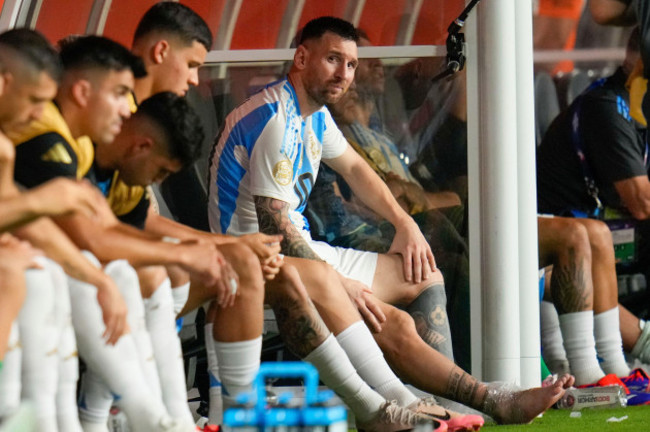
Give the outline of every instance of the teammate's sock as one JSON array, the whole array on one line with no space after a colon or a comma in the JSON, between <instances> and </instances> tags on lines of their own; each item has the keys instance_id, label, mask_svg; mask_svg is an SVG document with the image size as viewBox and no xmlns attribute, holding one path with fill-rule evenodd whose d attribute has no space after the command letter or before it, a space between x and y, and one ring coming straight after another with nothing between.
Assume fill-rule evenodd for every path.
<instances>
[{"instance_id":1,"label":"teammate's sock","mask_svg":"<svg viewBox=\"0 0 650 432\"><path fill-rule=\"evenodd\" d=\"M409 304L406 310L413 318L416 326L417 331L421 338L429 345L452 361L454 360L450 326L447 314L446 306L447 302L444 284L438 283L423 290L416 299Z\"/></svg>"},{"instance_id":2,"label":"teammate's sock","mask_svg":"<svg viewBox=\"0 0 650 432\"><path fill-rule=\"evenodd\" d=\"M362 321L358 321L340 333L336 338L360 376L367 384L387 400L396 400L400 406L408 406L418 399L406 388L389 367L385 360L381 351L367 327Z\"/></svg>"},{"instance_id":3,"label":"teammate's sock","mask_svg":"<svg viewBox=\"0 0 650 432\"><path fill-rule=\"evenodd\" d=\"M594 316L594 329L596 348L599 358L602 359L600 365L604 372L608 374L613 373L620 377L629 376L630 370L623 355L622 340L619 324L619 315L618 306Z\"/></svg>"},{"instance_id":4,"label":"teammate's sock","mask_svg":"<svg viewBox=\"0 0 650 432\"><path fill-rule=\"evenodd\" d=\"M356 418L362 421L366 421L373 417L385 401L383 397L369 387L356 372L352 364L334 336L330 334L324 342L303 359L313 364L319 370L319 379L340 396L354 413Z\"/></svg>"},{"instance_id":5,"label":"teammate's sock","mask_svg":"<svg viewBox=\"0 0 650 432\"><path fill-rule=\"evenodd\" d=\"M47 259L39 257L38 261L42 268L26 270L25 277L27 291L24 303L18 316L18 322L23 353L22 358L22 389L21 398L31 400L35 407L39 429L56 431L56 398L58 375L58 329L56 325L55 306L54 302L55 292L51 274L47 269Z\"/></svg>"},{"instance_id":6,"label":"teammate's sock","mask_svg":"<svg viewBox=\"0 0 650 432\"><path fill-rule=\"evenodd\" d=\"M641 332L641 334L635 344L630 354L644 363L650 363L650 325L647 325L646 320L639 320L639 325Z\"/></svg>"},{"instance_id":7,"label":"teammate's sock","mask_svg":"<svg viewBox=\"0 0 650 432\"><path fill-rule=\"evenodd\" d=\"M10 332L7 349L3 362L4 362L3 368L0 372L0 418L6 417L17 411L20 404L21 382L21 370L22 352L19 335L18 323L14 321Z\"/></svg>"},{"instance_id":8,"label":"teammate's sock","mask_svg":"<svg viewBox=\"0 0 650 432\"><path fill-rule=\"evenodd\" d=\"M135 341L141 364L141 369L152 395L162 401L162 393L158 371L153 349L153 341L146 325L145 312L145 308L140 289L140 285L137 273L125 260L117 260L106 265L104 270L106 274L114 280L120 291L128 307L128 313L127 318L131 333Z\"/></svg>"},{"instance_id":9,"label":"teammate's sock","mask_svg":"<svg viewBox=\"0 0 650 432\"><path fill-rule=\"evenodd\" d=\"M181 312L185 305L187 301L189 294L190 286L190 282L188 282L172 288L172 293L174 305L174 312L175 316Z\"/></svg>"},{"instance_id":10,"label":"teammate's sock","mask_svg":"<svg viewBox=\"0 0 650 432\"><path fill-rule=\"evenodd\" d=\"M102 338L105 328L102 318L102 313L96 299L97 289L93 286L70 278L69 283L73 322L79 351L89 369L95 372L108 386L126 415L133 432L158 430L160 423L169 419L161 399L153 396L145 380L141 369L139 357L133 336L129 334L123 335L114 346L106 344ZM89 256L97 264L96 258Z\"/></svg>"},{"instance_id":11,"label":"teammate's sock","mask_svg":"<svg viewBox=\"0 0 650 432\"><path fill-rule=\"evenodd\" d=\"M595 348L595 344L593 326L593 311L580 311L560 315L559 319L563 337L564 345L571 369L576 379L576 385L594 384L605 375L599 366Z\"/></svg>"},{"instance_id":12,"label":"teammate's sock","mask_svg":"<svg viewBox=\"0 0 650 432\"><path fill-rule=\"evenodd\" d=\"M108 432L107 424L109 417L109 412L113 402L113 396L104 381L96 374L91 370L86 370L81 379L79 393L79 418L84 432Z\"/></svg>"},{"instance_id":13,"label":"teammate's sock","mask_svg":"<svg viewBox=\"0 0 650 432\"><path fill-rule=\"evenodd\" d=\"M235 342L225 342L215 341L215 349L217 356L219 367L219 372L222 384L223 406L224 410L228 409L236 404L236 398L239 393L252 391L252 384L260 365L260 360L262 341L261 336L251 340Z\"/></svg>"},{"instance_id":14,"label":"teammate's sock","mask_svg":"<svg viewBox=\"0 0 650 432\"><path fill-rule=\"evenodd\" d=\"M569 363L565 352L558 314L556 309L552 302L542 301L540 306L541 322L541 334L542 352L544 360L552 373L561 375L566 373L570 373Z\"/></svg>"},{"instance_id":15,"label":"teammate's sock","mask_svg":"<svg viewBox=\"0 0 650 432\"><path fill-rule=\"evenodd\" d=\"M174 305L170 279L166 278L156 290L151 297L145 300L145 309L146 325L151 337L152 344L165 405L169 414L173 417L182 421L187 424L194 424L193 417L188 405L182 349L180 341L176 331Z\"/></svg>"},{"instance_id":16,"label":"teammate's sock","mask_svg":"<svg viewBox=\"0 0 650 432\"><path fill-rule=\"evenodd\" d=\"M48 271L50 272L55 290L55 314L59 331L58 340L58 383L56 397L57 425L60 431L71 432L82 432L78 416L78 410L76 398L77 394L77 385L79 374L79 367L77 349L71 319L70 302L67 277L61 267L52 261L48 260Z\"/></svg>"},{"instance_id":17,"label":"teammate's sock","mask_svg":"<svg viewBox=\"0 0 650 432\"><path fill-rule=\"evenodd\" d=\"M209 405L208 424L213 425L221 425L223 421L223 412L222 389L219 372L217 356L214 343L213 332L213 323L206 323L204 329L204 336L206 348L209 379Z\"/></svg>"}]
</instances>

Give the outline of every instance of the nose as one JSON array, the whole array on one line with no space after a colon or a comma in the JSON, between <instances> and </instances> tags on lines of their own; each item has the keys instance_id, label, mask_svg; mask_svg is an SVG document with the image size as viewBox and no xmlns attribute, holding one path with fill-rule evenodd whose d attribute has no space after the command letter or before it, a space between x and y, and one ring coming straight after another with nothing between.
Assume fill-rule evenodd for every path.
<instances>
[{"instance_id":1,"label":"nose","mask_svg":"<svg viewBox=\"0 0 650 432\"><path fill-rule=\"evenodd\" d=\"M30 122L33 121L39 120L41 118L44 108L44 104L39 104L32 109L28 118Z\"/></svg>"},{"instance_id":2,"label":"nose","mask_svg":"<svg viewBox=\"0 0 650 432\"><path fill-rule=\"evenodd\" d=\"M119 114L122 118L126 119L130 117L132 113L131 112L130 105L126 97L121 101L119 109Z\"/></svg>"},{"instance_id":3,"label":"nose","mask_svg":"<svg viewBox=\"0 0 650 432\"><path fill-rule=\"evenodd\" d=\"M187 83L194 86L197 86L199 82L198 72L198 68L192 68L191 70L190 68L190 72Z\"/></svg>"}]
</instances>

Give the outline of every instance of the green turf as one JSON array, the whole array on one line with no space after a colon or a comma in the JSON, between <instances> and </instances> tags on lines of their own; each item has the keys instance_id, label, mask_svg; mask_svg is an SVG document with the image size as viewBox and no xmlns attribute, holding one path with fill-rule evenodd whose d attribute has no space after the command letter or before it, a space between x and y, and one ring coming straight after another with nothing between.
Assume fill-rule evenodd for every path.
<instances>
[{"instance_id":1,"label":"green turf","mask_svg":"<svg viewBox=\"0 0 650 432\"><path fill-rule=\"evenodd\" d=\"M562 410L549 410L540 418L535 419L530 425L495 426L487 424L482 430L488 432L515 431L534 432L538 431L579 432L586 431L590 432L609 431L650 431L650 406L643 406L614 409L582 409L580 418L573 418L569 416L572 411ZM627 415L627 419L619 423L608 423L607 419L611 417L620 418Z\"/></svg>"}]
</instances>

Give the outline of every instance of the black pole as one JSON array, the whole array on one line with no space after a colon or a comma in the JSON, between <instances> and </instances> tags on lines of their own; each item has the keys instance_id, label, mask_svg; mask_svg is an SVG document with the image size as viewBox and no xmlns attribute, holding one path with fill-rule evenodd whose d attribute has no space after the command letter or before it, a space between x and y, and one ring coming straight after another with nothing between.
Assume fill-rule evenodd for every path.
<instances>
[{"instance_id":1,"label":"black pole","mask_svg":"<svg viewBox=\"0 0 650 432\"><path fill-rule=\"evenodd\" d=\"M435 76L432 80L434 82L451 75L463 69L465 64L465 38L463 33L459 31L464 27L465 21L473 8L478 4L480 0L472 0L461 13L448 27L448 36L446 41L447 55L447 66L444 71Z\"/></svg>"}]
</instances>

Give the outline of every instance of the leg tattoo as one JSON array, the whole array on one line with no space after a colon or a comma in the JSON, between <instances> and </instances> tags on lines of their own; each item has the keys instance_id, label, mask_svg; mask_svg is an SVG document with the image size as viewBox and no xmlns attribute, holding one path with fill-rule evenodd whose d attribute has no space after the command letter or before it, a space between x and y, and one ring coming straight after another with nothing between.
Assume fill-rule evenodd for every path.
<instances>
[{"instance_id":1,"label":"leg tattoo","mask_svg":"<svg viewBox=\"0 0 650 432\"><path fill-rule=\"evenodd\" d=\"M414 318L417 331L420 336L426 343L451 360L454 360L450 328L446 308L446 296L443 284L437 284L425 289L405 310Z\"/></svg>"}]
</instances>

